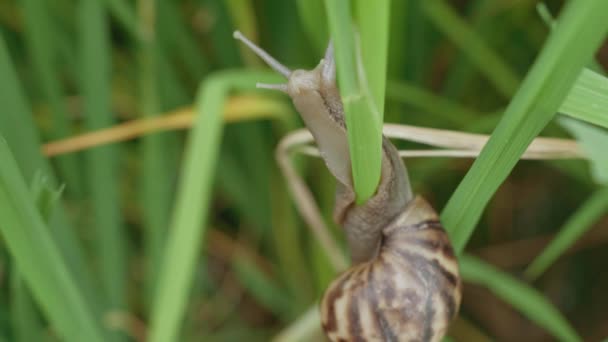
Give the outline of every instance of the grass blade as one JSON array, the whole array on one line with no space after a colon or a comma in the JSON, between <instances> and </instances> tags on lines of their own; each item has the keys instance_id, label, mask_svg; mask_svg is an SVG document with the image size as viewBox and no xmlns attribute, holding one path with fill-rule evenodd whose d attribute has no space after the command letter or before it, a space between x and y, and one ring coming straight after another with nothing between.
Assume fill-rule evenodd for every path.
<instances>
[{"instance_id":1,"label":"grass blade","mask_svg":"<svg viewBox=\"0 0 608 342\"><path fill-rule=\"evenodd\" d=\"M152 308L150 342L179 341L178 334L179 324L183 317L187 298L203 234L201 224L206 221L211 193L211 183L218 152L222 128L221 119L221 110L224 102L225 92L223 84L215 79L208 79L201 88L196 104L198 117L192 132L187 148L182 177L173 218L171 223L172 229L166 245L161 267L158 286L156 290Z\"/></svg>"},{"instance_id":2,"label":"grass blade","mask_svg":"<svg viewBox=\"0 0 608 342\"><path fill-rule=\"evenodd\" d=\"M129 7L129 2L124 0L103 0L108 8L108 9L116 19L118 23L122 26L125 31L133 37L131 38L140 39L140 32L138 31L137 22L134 10Z\"/></svg>"},{"instance_id":3,"label":"grass blade","mask_svg":"<svg viewBox=\"0 0 608 342\"><path fill-rule=\"evenodd\" d=\"M40 140L38 136L31 112L26 101L12 63L9 57L4 41L0 35L0 73L3 77L0 83L0 106L3 110L0 120L0 135L4 135L10 147L13 151L22 175L27 180L32 180L36 172L40 172L48 177L53 185L58 185L49 162L40 154ZM90 271L74 230L70 225L64 211L60 207L50 220L51 233L70 268L75 274L77 280L83 286L85 293L90 300L96 300L94 285Z\"/></svg>"},{"instance_id":4,"label":"grass blade","mask_svg":"<svg viewBox=\"0 0 608 342\"><path fill-rule=\"evenodd\" d=\"M126 253L124 229L122 225L118 189L118 161L114 146L101 146L86 152L87 186L91 196L96 238L96 253L101 275L101 282L109 310L124 310L125 302ZM87 129L94 130L105 128L113 124L113 113L111 112L110 83L109 29L104 6L98 0L81 0L79 11L79 23L82 74L81 83L81 91L84 102L84 115Z\"/></svg>"},{"instance_id":5,"label":"grass blade","mask_svg":"<svg viewBox=\"0 0 608 342\"><path fill-rule=\"evenodd\" d=\"M561 106L559 112L575 118L608 128L608 78L600 74L585 68L578 78L572 89Z\"/></svg>"},{"instance_id":6,"label":"grass blade","mask_svg":"<svg viewBox=\"0 0 608 342\"><path fill-rule=\"evenodd\" d=\"M63 99L62 86L52 62L55 56L54 45L51 44L53 30L50 21L48 9L44 10L48 3L38 0L23 0L26 40L33 68L38 77L40 89L49 105L52 116L52 126L51 137L55 139L62 138L70 135L70 131L68 119L68 111ZM76 155L60 157L58 161L61 175L69 185L69 190L81 193L81 176Z\"/></svg>"},{"instance_id":7,"label":"grass blade","mask_svg":"<svg viewBox=\"0 0 608 342\"><path fill-rule=\"evenodd\" d=\"M323 52L327 45L329 35L327 25L327 18L322 0L297 0L296 2L300 19L307 35L312 42L319 55Z\"/></svg>"},{"instance_id":8,"label":"grass blade","mask_svg":"<svg viewBox=\"0 0 608 342\"><path fill-rule=\"evenodd\" d=\"M325 3L328 16L329 27L335 50L335 57L340 90L345 112L354 186L357 197L357 203L363 203L374 194L380 178L381 156L381 137L382 115L372 97L361 66L357 62L358 55L360 50L356 49L355 34L352 28L351 12L348 0L326 0Z\"/></svg>"},{"instance_id":9,"label":"grass blade","mask_svg":"<svg viewBox=\"0 0 608 342\"><path fill-rule=\"evenodd\" d=\"M525 274L528 279L536 279L544 272L571 246L588 230L592 227L594 223L608 211L608 188L604 187L594 192L567 221L553 240L531 264L526 270Z\"/></svg>"},{"instance_id":10,"label":"grass blade","mask_svg":"<svg viewBox=\"0 0 608 342\"><path fill-rule=\"evenodd\" d=\"M11 309L10 311L13 335L13 340L19 342L40 341L43 335L44 330L39 313L23 279L19 274L11 274ZM18 269L15 265L14 270Z\"/></svg>"},{"instance_id":11,"label":"grass blade","mask_svg":"<svg viewBox=\"0 0 608 342\"><path fill-rule=\"evenodd\" d=\"M356 0L357 20L359 25L361 45L361 55L364 73L373 103L377 104L379 116L378 120L382 123L383 119L385 96L388 57L388 52L391 0L379 0L371 2L367 0Z\"/></svg>"},{"instance_id":12,"label":"grass blade","mask_svg":"<svg viewBox=\"0 0 608 342\"><path fill-rule=\"evenodd\" d=\"M226 0L225 2L229 16L230 14L231 21L235 28L254 41L258 41L259 33L258 35L255 12L251 0ZM260 66L262 61L248 48L244 45L240 43L239 47L242 59L247 66Z\"/></svg>"},{"instance_id":13,"label":"grass blade","mask_svg":"<svg viewBox=\"0 0 608 342\"><path fill-rule=\"evenodd\" d=\"M31 294L21 276L15 272L15 274L11 274L11 294L12 300L11 320L13 324L13 328L15 340L24 342L41 340L43 335L43 326L41 321L39 312L36 307ZM48 179L39 172L35 175L30 187L33 198L44 222L48 223L54 208L56 207L60 199L62 188L58 190L54 190Z\"/></svg>"},{"instance_id":14,"label":"grass blade","mask_svg":"<svg viewBox=\"0 0 608 342\"><path fill-rule=\"evenodd\" d=\"M457 251L461 252L473 231L484 208L496 190L513 168L526 148L552 118L583 68L587 63L608 29L608 23L601 13L608 11L608 2L597 0L586 2L574 2L568 3L537 60L517 93L507 108L505 114L477 159L447 204L442 214L442 220L450 233Z\"/></svg>"},{"instance_id":15,"label":"grass blade","mask_svg":"<svg viewBox=\"0 0 608 342\"><path fill-rule=\"evenodd\" d=\"M164 1L157 1L158 17L156 28L158 33L158 45L162 45L164 49L158 52L160 56L164 52L168 54L175 54L175 57L179 59L180 65L184 65L187 69L189 75L193 80L198 81L208 68L206 57L200 50L196 39L189 30L185 22L181 16L177 3Z\"/></svg>"},{"instance_id":16,"label":"grass blade","mask_svg":"<svg viewBox=\"0 0 608 342\"><path fill-rule=\"evenodd\" d=\"M3 219L0 223L0 230L21 274L41 307L46 317L53 325L59 334L67 341L104 341L101 329L61 256L32 200L32 196L19 172L15 161L5 141L0 137L0 158L3 162L0 168L0 215Z\"/></svg>"},{"instance_id":17,"label":"grass blade","mask_svg":"<svg viewBox=\"0 0 608 342\"><path fill-rule=\"evenodd\" d=\"M438 28L441 31L457 45L479 69L503 96L509 97L514 93L518 86L519 80L516 73L491 49L481 39L469 26L465 21L461 18L442 0L425 1L423 7L426 13Z\"/></svg>"},{"instance_id":18,"label":"grass blade","mask_svg":"<svg viewBox=\"0 0 608 342\"><path fill-rule=\"evenodd\" d=\"M146 231L145 240L145 247L147 258L145 294L146 301L152 299L154 288L158 282L158 272L161 262L161 257L165 242L167 227L169 223L172 194L171 178L176 171L173 162L168 161L175 153L170 150L173 132L147 134L143 139L141 147L142 165L141 199L143 210L143 223ZM139 80L140 106L144 118L153 118L161 114L158 71L157 67L159 58L156 35L156 0L138 0L139 29L142 34L139 42L139 57L140 65Z\"/></svg>"},{"instance_id":19,"label":"grass blade","mask_svg":"<svg viewBox=\"0 0 608 342\"><path fill-rule=\"evenodd\" d=\"M178 341L179 327L184 317L186 303L200 247L203 243L205 223L207 219L211 195L212 182L222 129L222 111L227 91L232 88L253 89L255 82L280 83L280 77L259 72L238 71L214 74L206 79L201 85L196 103L198 115L188 142L175 206L161 265L158 287L155 292L151 316L150 342Z\"/></svg>"},{"instance_id":20,"label":"grass blade","mask_svg":"<svg viewBox=\"0 0 608 342\"><path fill-rule=\"evenodd\" d=\"M588 124L584 122L567 118L561 118L560 123L574 136L575 136L582 149L589 155L590 159L592 177L594 181L600 184L608 184L608 159L605 153L605 148L608 143L608 131L604 129Z\"/></svg>"},{"instance_id":21,"label":"grass blade","mask_svg":"<svg viewBox=\"0 0 608 342\"><path fill-rule=\"evenodd\" d=\"M257 268L255 264L245 256L236 256L232 262L232 266L234 270L235 274L239 281L251 296L257 299L260 304L268 308L284 321L287 322L294 318L294 314L295 308L283 289L278 286L273 279L269 278L266 274Z\"/></svg>"},{"instance_id":22,"label":"grass blade","mask_svg":"<svg viewBox=\"0 0 608 342\"><path fill-rule=\"evenodd\" d=\"M36 171L41 171L45 174L51 174L51 168L47 160L43 158L39 150L40 143L41 144L31 112L23 93L12 62L10 59L4 39L0 35L0 73L2 77L0 84L0 105L3 109L2 115L0 115L0 132L5 138L9 145L13 150L20 170L26 179L32 179Z\"/></svg>"},{"instance_id":23,"label":"grass blade","mask_svg":"<svg viewBox=\"0 0 608 342\"><path fill-rule=\"evenodd\" d=\"M436 95L431 92L411 84L403 82L393 82L388 82L387 91L387 98L394 101L402 102L440 118L445 122L450 122L459 127L464 127L479 118L480 114L446 98Z\"/></svg>"},{"instance_id":24,"label":"grass blade","mask_svg":"<svg viewBox=\"0 0 608 342\"><path fill-rule=\"evenodd\" d=\"M462 255L460 258L461 274L465 281L483 286L487 288L500 298L511 305L527 317L549 332L560 341L580 341L581 339L570 325L555 307L534 289L518 281L514 278L479 259L469 255Z\"/></svg>"},{"instance_id":25,"label":"grass blade","mask_svg":"<svg viewBox=\"0 0 608 342\"><path fill-rule=\"evenodd\" d=\"M530 280L538 277L590 228L600 217L608 211L608 189L604 186L591 195L572 216L568 219L557 235L536 259L530 264L525 273ZM605 155L605 147L608 142L608 131L593 126L583 122L567 118L561 118L560 123L573 134L590 157L591 168L593 177L597 183L608 184L608 159Z\"/></svg>"}]
</instances>

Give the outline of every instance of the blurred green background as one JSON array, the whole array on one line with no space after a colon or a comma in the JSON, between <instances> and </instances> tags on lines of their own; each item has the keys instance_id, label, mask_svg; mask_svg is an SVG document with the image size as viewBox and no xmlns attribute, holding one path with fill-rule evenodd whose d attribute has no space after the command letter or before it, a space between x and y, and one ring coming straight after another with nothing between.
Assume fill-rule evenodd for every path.
<instances>
[{"instance_id":1,"label":"blurred green background","mask_svg":"<svg viewBox=\"0 0 608 342\"><path fill-rule=\"evenodd\" d=\"M336 274L324 251L296 211L273 155L279 139L302 124L285 95L254 89L256 81L275 83L281 79L263 71L263 63L231 37L237 28L290 68L310 69L318 64L329 38L325 6L322 0L52 0L1 0L0 5L0 134L7 144L0 143L0 341L108 340L267 341L302 321ZM487 206L466 248L467 260L463 304L449 335L456 341L548 341L556 339L598 341L608 337L608 272L604 272L608 255L608 192L605 188L607 165L599 147L608 145L608 132L597 127L587 128L552 120L542 134L565 138L572 135L582 141L594 133L592 163L583 160L520 161ZM391 1L385 122L491 134L551 32L548 13L558 16L563 9L563 1L551 1L539 11L537 1L519 0ZM408 159L406 163L414 189L439 209L443 209L473 162L467 159ZM298 156L294 160L310 187L330 224L335 182L320 160ZM608 88L602 69L608 67L608 44L602 45L591 64L600 85L590 94L607 104ZM92 141L70 140L60 146L44 144L111 127ZM567 232L549 256L528 268L559 232ZM313 322L294 334L305 340L319 340L318 326ZM340 229L332 225L332 233L347 253ZM599 107L600 121L607 122L607 107ZM398 148L420 147L416 144L399 142Z\"/></svg>"}]
</instances>

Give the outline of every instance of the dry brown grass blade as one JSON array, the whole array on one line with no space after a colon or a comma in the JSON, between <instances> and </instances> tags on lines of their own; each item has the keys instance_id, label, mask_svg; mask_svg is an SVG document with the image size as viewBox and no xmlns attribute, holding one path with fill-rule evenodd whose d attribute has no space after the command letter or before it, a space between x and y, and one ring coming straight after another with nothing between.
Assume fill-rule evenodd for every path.
<instances>
[{"instance_id":1,"label":"dry brown grass blade","mask_svg":"<svg viewBox=\"0 0 608 342\"><path fill-rule=\"evenodd\" d=\"M94 147L129 140L147 134L156 132L189 127L192 123L194 116L192 109L190 107L174 111L162 116L145 119L134 120L105 129L92 132L48 143L43 145L42 150L43 154L50 157L79 151Z\"/></svg>"},{"instance_id":2,"label":"dry brown grass blade","mask_svg":"<svg viewBox=\"0 0 608 342\"><path fill-rule=\"evenodd\" d=\"M443 149L424 149L404 150L398 152L402 158L428 157L469 158L476 158L490 136L485 135L422 127L405 125L385 124L383 130L384 135L390 138L415 142L441 148ZM575 140L554 138L535 138L521 158L530 160L549 159L563 159L586 158L585 154L579 147ZM302 139L300 146L292 146L294 150L309 156L319 157L319 152L314 146L305 145L314 141L309 133L306 140Z\"/></svg>"},{"instance_id":3,"label":"dry brown grass blade","mask_svg":"<svg viewBox=\"0 0 608 342\"><path fill-rule=\"evenodd\" d=\"M334 270L339 271L346 269L348 262L346 258L331 235L326 225L314 198L310 190L304 181L296 171L290 158L291 148L312 142L312 136L308 130L302 129L294 132L288 135L282 139L277 147L275 156L282 173L286 179L288 187L297 208L315 237L319 242L327 254Z\"/></svg>"},{"instance_id":4,"label":"dry brown grass blade","mask_svg":"<svg viewBox=\"0 0 608 342\"><path fill-rule=\"evenodd\" d=\"M195 116L192 107L184 107L164 114L160 116L151 118L134 120L108 128L48 143L42 146L42 153L49 157L75 152L102 145L130 140L147 134L164 131L189 128L192 124ZM240 95L231 97L227 102L224 111L224 122L231 122L280 117L289 113L289 108L283 102L265 97L254 95Z\"/></svg>"},{"instance_id":5,"label":"dry brown grass blade","mask_svg":"<svg viewBox=\"0 0 608 342\"><path fill-rule=\"evenodd\" d=\"M387 137L415 142L437 147L446 148L452 150L459 150L476 151L477 154L467 156L476 156L489 139L488 135L460 132L448 130L405 125L385 124L383 131ZM570 158L582 158L585 156L575 141L570 139L548 138L541 137L533 140L523 156L524 159L547 159Z\"/></svg>"}]
</instances>

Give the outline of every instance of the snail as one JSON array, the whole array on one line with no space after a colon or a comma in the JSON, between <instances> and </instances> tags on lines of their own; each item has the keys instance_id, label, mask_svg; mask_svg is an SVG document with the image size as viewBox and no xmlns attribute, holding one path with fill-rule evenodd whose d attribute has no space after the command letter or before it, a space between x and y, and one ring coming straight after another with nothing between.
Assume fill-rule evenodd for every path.
<instances>
[{"instance_id":1,"label":"snail","mask_svg":"<svg viewBox=\"0 0 608 342\"><path fill-rule=\"evenodd\" d=\"M257 84L258 87L278 90L288 94L314 138L322 158L337 182L333 219L344 228L353 265L330 284L321 301L321 319L323 328L330 341L439 341L445 335L450 322L456 316L461 300L461 282L456 258L447 235L433 209L422 197L413 195L406 170L396 148L387 138L383 137L381 179L375 194L362 205L356 205L343 108L336 84L336 71L331 42L320 64L312 70L291 70L280 63L237 31L233 36L247 45L272 68L289 80L286 84Z\"/></svg>"}]
</instances>

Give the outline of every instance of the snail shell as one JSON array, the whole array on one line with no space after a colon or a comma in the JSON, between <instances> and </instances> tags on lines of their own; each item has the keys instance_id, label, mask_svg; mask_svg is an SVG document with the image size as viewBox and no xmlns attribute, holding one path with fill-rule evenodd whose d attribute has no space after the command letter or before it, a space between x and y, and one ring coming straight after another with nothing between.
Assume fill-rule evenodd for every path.
<instances>
[{"instance_id":1,"label":"snail shell","mask_svg":"<svg viewBox=\"0 0 608 342\"><path fill-rule=\"evenodd\" d=\"M404 212L383 229L382 243L376 258L353 266L334 281L326 291L321 304L322 325L330 341L440 341L445 334L450 321L456 316L461 300L461 281L459 275L458 264L446 233L442 227L434 210L423 198L416 196L407 206Z\"/></svg>"}]
</instances>

